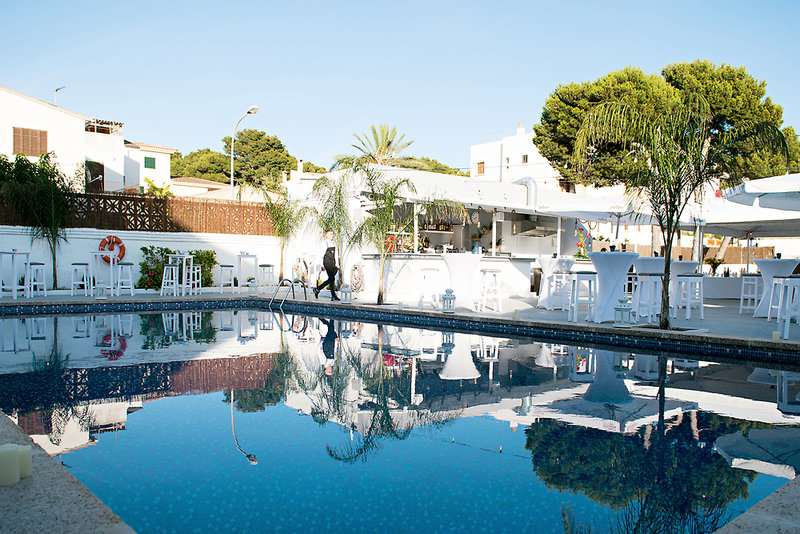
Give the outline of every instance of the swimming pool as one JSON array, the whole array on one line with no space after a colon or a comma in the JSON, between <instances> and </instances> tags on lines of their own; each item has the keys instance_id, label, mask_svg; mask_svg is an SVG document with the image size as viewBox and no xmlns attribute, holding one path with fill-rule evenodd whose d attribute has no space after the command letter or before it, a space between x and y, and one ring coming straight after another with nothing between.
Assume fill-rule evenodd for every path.
<instances>
[{"instance_id":1,"label":"swimming pool","mask_svg":"<svg viewBox=\"0 0 800 534\"><path fill-rule=\"evenodd\" d=\"M658 531L660 524L712 531L785 483L791 464L741 456L742 444L778 432L795 446L800 440L799 376L790 371L541 342L278 314L261 310L0 318L0 407L136 530L141 532L208 531L437 531L564 532L563 519L601 531L639 521ZM753 471L729 466L744 461Z\"/></svg>"}]
</instances>

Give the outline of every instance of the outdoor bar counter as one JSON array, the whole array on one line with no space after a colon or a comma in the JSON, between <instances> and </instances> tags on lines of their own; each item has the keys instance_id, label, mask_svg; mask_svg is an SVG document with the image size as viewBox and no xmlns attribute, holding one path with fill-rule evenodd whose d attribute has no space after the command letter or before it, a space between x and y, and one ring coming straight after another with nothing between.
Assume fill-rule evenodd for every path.
<instances>
[{"instance_id":1,"label":"outdoor bar counter","mask_svg":"<svg viewBox=\"0 0 800 534\"><path fill-rule=\"evenodd\" d=\"M500 269L499 275L501 290L504 296L530 296L531 286L531 264L538 259L534 256L508 256L474 255L470 253L451 253L444 254L413 253L394 253L387 255L385 270L385 297L387 302L402 302L409 305L417 305L422 289L423 269L438 269L438 273L426 270L425 275L432 280L429 284L430 288L441 294L454 285L451 281L451 275L456 277L457 286L471 288L472 295L456 295L458 307L466 307L462 305L468 297L477 301L480 294L481 269ZM369 300L368 295L377 295L377 283L380 265L379 254L363 254L358 262L364 270L364 295ZM350 283L348 271L345 281ZM448 262L443 261L446 254Z\"/></svg>"}]
</instances>

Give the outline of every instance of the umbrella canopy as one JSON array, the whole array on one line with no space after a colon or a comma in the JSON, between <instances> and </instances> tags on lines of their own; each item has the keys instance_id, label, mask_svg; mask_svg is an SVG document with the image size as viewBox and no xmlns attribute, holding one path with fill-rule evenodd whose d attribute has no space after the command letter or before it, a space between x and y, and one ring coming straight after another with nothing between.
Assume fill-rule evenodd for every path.
<instances>
[{"instance_id":1,"label":"umbrella canopy","mask_svg":"<svg viewBox=\"0 0 800 534\"><path fill-rule=\"evenodd\" d=\"M800 174L796 173L748 181L744 182L738 186L722 190L722 196L730 201L741 204L766 208L795 211L800 211Z\"/></svg>"},{"instance_id":2,"label":"umbrella canopy","mask_svg":"<svg viewBox=\"0 0 800 534\"><path fill-rule=\"evenodd\" d=\"M732 202L724 198L707 198L696 206L705 222L703 229L705 233L741 238L786 237L800 237L800 214L789 211L752 206L748 206Z\"/></svg>"}]
</instances>

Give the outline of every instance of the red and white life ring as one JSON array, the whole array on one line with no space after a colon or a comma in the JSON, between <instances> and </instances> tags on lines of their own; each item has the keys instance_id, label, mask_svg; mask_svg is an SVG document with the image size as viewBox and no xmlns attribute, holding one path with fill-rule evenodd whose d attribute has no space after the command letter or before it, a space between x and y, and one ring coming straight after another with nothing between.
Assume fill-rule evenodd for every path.
<instances>
[{"instance_id":1,"label":"red and white life ring","mask_svg":"<svg viewBox=\"0 0 800 534\"><path fill-rule=\"evenodd\" d=\"M122 260L125 255L125 246L120 238L113 235L109 235L102 240L99 245L99 251L104 251L108 250L110 252L117 250L117 260ZM109 255L103 255L102 258L106 263L110 263L111 259Z\"/></svg>"},{"instance_id":2,"label":"red and white life ring","mask_svg":"<svg viewBox=\"0 0 800 534\"><path fill-rule=\"evenodd\" d=\"M127 347L126 340L120 337L116 337L116 346L112 346L112 338L111 334L106 334L103 339L103 345L108 346L109 348L101 350L101 354L110 361L115 361L122 357Z\"/></svg>"}]
</instances>

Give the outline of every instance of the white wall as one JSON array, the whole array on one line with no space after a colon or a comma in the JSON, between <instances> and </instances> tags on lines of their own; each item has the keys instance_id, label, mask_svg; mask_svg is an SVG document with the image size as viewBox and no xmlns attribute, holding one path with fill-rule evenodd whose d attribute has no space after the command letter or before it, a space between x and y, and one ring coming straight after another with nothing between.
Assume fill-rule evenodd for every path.
<instances>
[{"instance_id":1,"label":"white wall","mask_svg":"<svg viewBox=\"0 0 800 534\"><path fill-rule=\"evenodd\" d=\"M64 174L71 178L81 168L85 160L86 147L85 118L40 101L22 96L0 87L0 154L4 154L13 160L13 127L20 127L47 131L47 150L56 153L57 163Z\"/></svg>"},{"instance_id":2,"label":"white wall","mask_svg":"<svg viewBox=\"0 0 800 534\"><path fill-rule=\"evenodd\" d=\"M511 182L526 177L532 177L541 185L553 188L559 188L558 181L560 175L538 151L537 147L533 143L534 133L525 131L524 125L520 124L515 135L503 137L500 141L474 145L470 146L470 160L471 178ZM478 175L478 162L484 162L486 172L482 175ZM524 154L528 157L527 163L523 163Z\"/></svg>"},{"instance_id":3,"label":"white wall","mask_svg":"<svg viewBox=\"0 0 800 534\"><path fill-rule=\"evenodd\" d=\"M104 190L109 191L122 191L125 168L124 153L124 140L121 134L110 134L90 132L85 132L85 159L103 164Z\"/></svg>"},{"instance_id":4,"label":"white wall","mask_svg":"<svg viewBox=\"0 0 800 534\"><path fill-rule=\"evenodd\" d=\"M170 155L162 152L129 146L125 148L125 155L126 185L134 185L148 188L143 178L147 178L159 187L163 187L170 184ZM155 169L149 169L144 167L144 157L150 157L155 158Z\"/></svg>"},{"instance_id":5,"label":"white wall","mask_svg":"<svg viewBox=\"0 0 800 534\"><path fill-rule=\"evenodd\" d=\"M125 261L134 262L134 283L140 275L138 264L144 259L140 247L155 245L183 251L212 249L216 251L218 263L236 265L237 255L242 251L257 255L259 263L273 263L277 265L279 261L279 243L276 237L220 234L192 233L165 233L103 230L95 229L70 229L67 234L68 242L62 243L57 259L58 277L59 287L69 287L72 262L85 262L89 260L88 252L97 251L101 240L108 235L115 235L121 239L126 248ZM46 240L37 240L32 243L25 227L0 226L0 240L3 250L17 249L21 251L31 251L30 261L40 261L44 263L48 288L52 287L52 264ZM10 275L10 261L6 258L2 267L2 274L6 280ZM218 270L214 270L214 283L218 285ZM103 273L108 273L104 263L101 267Z\"/></svg>"}]
</instances>

